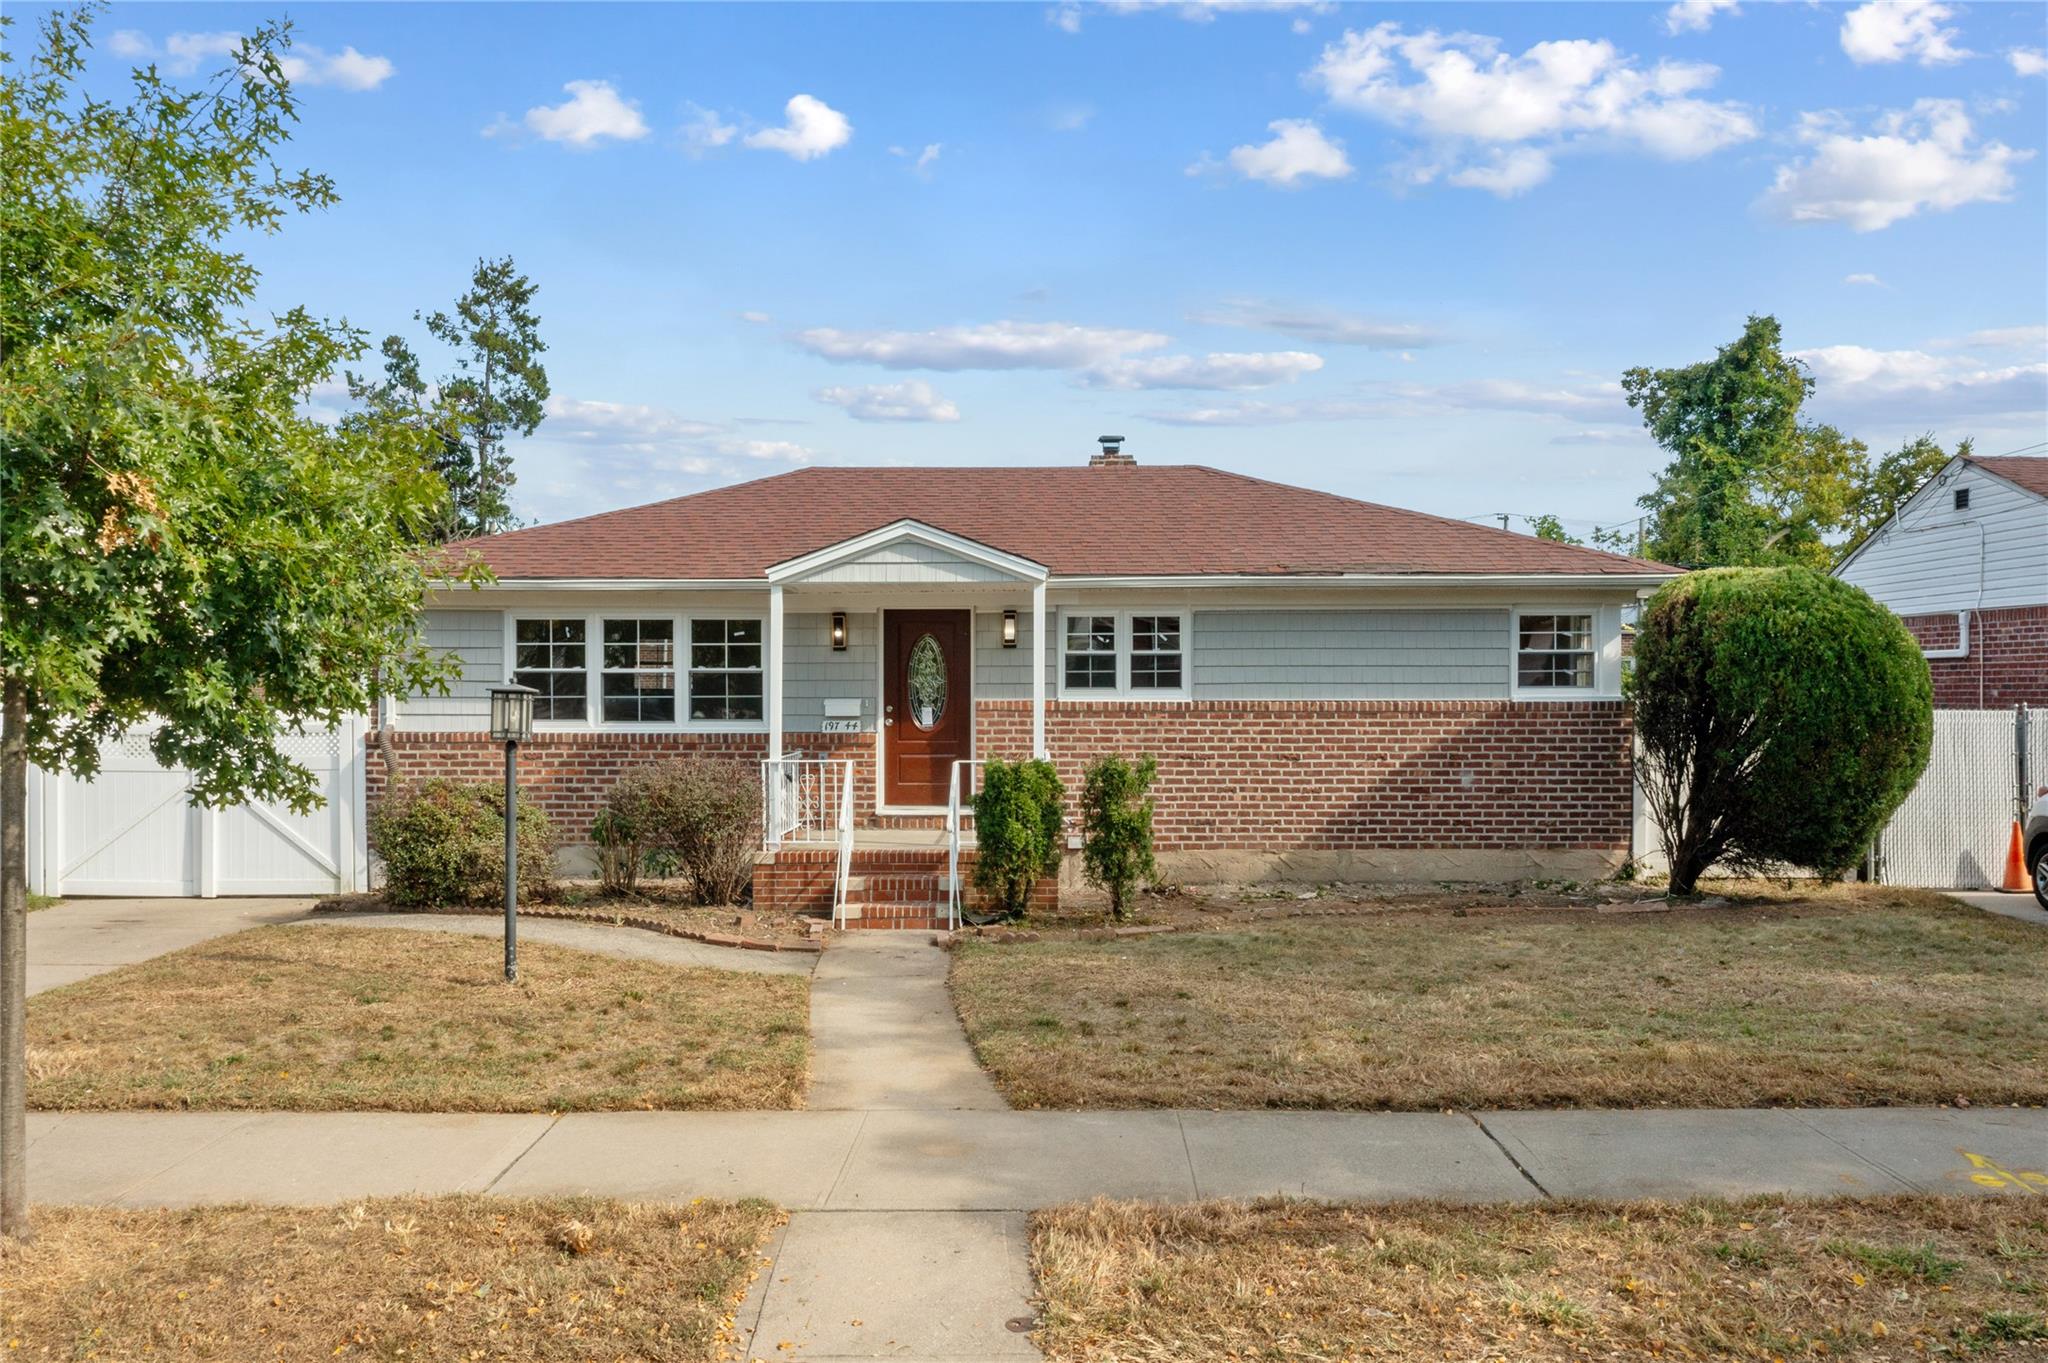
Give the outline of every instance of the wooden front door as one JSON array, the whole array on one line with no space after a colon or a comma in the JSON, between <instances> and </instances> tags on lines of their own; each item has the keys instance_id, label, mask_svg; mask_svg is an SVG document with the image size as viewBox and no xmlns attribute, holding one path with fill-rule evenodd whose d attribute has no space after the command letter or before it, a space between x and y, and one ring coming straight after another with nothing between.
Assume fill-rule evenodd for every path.
<instances>
[{"instance_id":1,"label":"wooden front door","mask_svg":"<svg viewBox=\"0 0 2048 1363\"><path fill-rule=\"evenodd\" d=\"M885 802L897 806L943 806L947 803L953 762L970 758L973 705L970 687L971 612L964 610L884 611L884 641L882 735Z\"/></svg>"}]
</instances>

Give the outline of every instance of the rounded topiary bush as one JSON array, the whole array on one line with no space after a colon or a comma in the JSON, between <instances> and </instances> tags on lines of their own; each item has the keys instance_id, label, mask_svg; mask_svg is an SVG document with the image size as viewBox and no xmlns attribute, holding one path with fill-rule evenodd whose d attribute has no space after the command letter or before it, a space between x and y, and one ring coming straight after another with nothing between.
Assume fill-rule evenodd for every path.
<instances>
[{"instance_id":1,"label":"rounded topiary bush","mask_svg":"<svg viewBox=\"0 0 2048 1363\"><path fill-rule=\"evenodd\" d=\"M1673 892L1690 893L1701 873L1718 863L1743 871L1782 863L1834 877L1853 866L1917 781L1927 762L1932 738L1932 691L1929 670L1916 642L1897 617L1856 587L1805 568L1711 568L1668 583L1649 603L1636 635L1631 690L1642 749L1640 775L1669 860Z\"/></svg>"},{"instance_id":2,"label":"rounded topiary bush","mask_svg":"<svg viewBox=\"0 0 2048 1363\"><path fill-rule=\"evenodd\" d=\"M464 784L439 777L400 788L382 800L369 819L369 840L383 862L387 897L394 903L410 906L502 903L504 876L503 790L495 783ZM521 897L545 899L552 889L555 835L548 817L524 794L518 800L518 877Z\"/></svg>"}]
</instances>

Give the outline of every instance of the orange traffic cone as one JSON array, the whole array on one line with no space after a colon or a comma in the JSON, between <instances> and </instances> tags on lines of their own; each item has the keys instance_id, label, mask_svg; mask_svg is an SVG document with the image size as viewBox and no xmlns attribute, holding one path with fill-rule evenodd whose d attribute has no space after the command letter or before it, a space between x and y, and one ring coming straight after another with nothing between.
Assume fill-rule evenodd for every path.
<instances>
[{"instance_id":1,"label":"orange traffic cone","mask_svg":"<svg viewBox=\"0 0 2048 1363\"><path fill-rule=\"evenodd\" d=\"M2022 844L2022 829L2019 820L2015 819L2012 824L2001 889L2005 892L2023 893L2031 890L2025 865Z\"/></svg>"}]
</instances>

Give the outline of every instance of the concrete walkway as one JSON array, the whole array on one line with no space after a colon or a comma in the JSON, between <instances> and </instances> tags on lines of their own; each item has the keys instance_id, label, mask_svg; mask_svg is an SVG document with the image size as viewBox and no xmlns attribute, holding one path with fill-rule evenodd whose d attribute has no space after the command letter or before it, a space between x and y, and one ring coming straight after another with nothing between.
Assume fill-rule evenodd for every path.
<instances>
[{"instance_id":1,"label":"concrete walkway","mask_svg":"<svg viewBox=\"0 0 2048 1363\"><path fill-rule=\"evenodd\" d=\"M28 915L27 978L31 995L252 927L297 919L309 913L316 899L304 897L283 898L166 899L154 898L68 900Z\"/></svg>"},{"instance_id":2,"label":"concrete walkway","mask_svg":"<svg viewBox=\"0 0 2048 1363\"><path fill-rule=\"evenodd\" d=\"M542 942L614 957L673 965L777 974L810 974L818 956L808 952L772 952L717 946L639 929L554 919L522 917L518 925L518 942ZM302 920L302 924L330 924L379 929L446 932L501 938L502 918L489 915L351 913L326 913Z\"/></svg>"},{"instance_id":3,"label":"concrete walkway","mask_svg":"<svg viewBox=\"0 0 2048 1363\"><path fill-rule=\"evenodd\" d=\"M1061 1112L821 1112L520 1114L290 1113L30 1113L31 1194L39 1201L137 1206L239 1201L304 1204L399 1193L597 1194L631 1199L760 1196L798 1212L1015 1212L1094 1195L1166 1201L1268 1195L1361 1200L1432 1198L1469 1202L1790 1194L1988 1194L2048 1197L2048 1109L1879 1109L1550 1111L1477 1113Z\"/></svg>"},{"instance_id":4,"label":"concrete walkway","mask_svg":"<svg viewBox=\"0 0 2048 1363\"><path fill-rule=\"evenodd\" d=\"M812 1074L807 1106L814 1110L1004 1110L1006 1105L969 1047L947 986L949 957L923 933L855 930L838 936L815 969L811 996Z\"/></svg>"}]
</instances>

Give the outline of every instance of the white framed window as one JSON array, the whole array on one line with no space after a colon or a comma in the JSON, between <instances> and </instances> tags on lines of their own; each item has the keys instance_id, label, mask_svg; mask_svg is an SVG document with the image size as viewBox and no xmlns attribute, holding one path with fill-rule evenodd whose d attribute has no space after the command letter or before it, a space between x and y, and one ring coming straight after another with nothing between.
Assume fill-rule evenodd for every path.
<instances>
[{"instance_id":1,"label":"white framed window","mask_svg":"<svg viewBox=\"0 0 2048 1363\"><path fill-rule=\"evenodd\" d=\"M689 620L688 717L692 722L761 722L765 717L763 653L764 625L758 617L700 617Z\"/></svg>"},{"instance_id":2,"label":"white framed window","mask_svg":"<svg viewBox=\"0 0 2048 1363\"><path fill-rule=\"evenodd\" d=\"M600 720L604 723L669 724L676 719L675 621L673 617L605 618L601 628Z\"/></svg>"},{"instance_id":3,"label":"white framed window","mask_svg":"<svg viewBox=\"0 0 2048 1363\"><path fill-rule=\"evenodd\" d=\"M1595 691L1598 672L1594 612L1574 610L1519 610L1514 613L1514 690L1519 693L1553 695Z\"/></svg>"},{"instance_id":4,"label":"white framed window","mask_svg":"<svg viewBox=\"0 0 2048 1363\"><path fill-rule=\"evenodd\" d=\"M1184 690L1183 617L1178 614L1134 614L1131 618L1131 642L1129 684L1132 691L1162 691L1179 692Z\"/></svg>"},{"instance_id":5,"label":"white framed window","mask_svg":"<svg viewBox=\"0 0 2048 1363\"><path fill-rule=\"evenodd\" d=\"M1090 611L1061 612L1057 695L1067 699L1115 699L1180 700L1188 697L1187 628L1190 614L1182 609L1145 609L1134 611Z\"/></svg>"},{"instance_id":6,"label":"white framed window","mask_svg":"<svg viewBox=\"0 0 2048 1363\"><path fill-rule=\"evenodd\" d=\"M1077 614L1063 617L1062 690L1114 693L1118 688L1118 641L1117 618L1112 614Z\"/></svg>"},{"instance_id":7,"label":"white framed window","mask_svg":"<svg viewBox=\"0 0 2048 1363\"><path fill-rule=\"evenodd\" d=\"M512 682L535 688L534 718L548 721L585 721L588 716L588 621L582 617L520 617L514 621Z\"/></svg>"}]
</instances>

